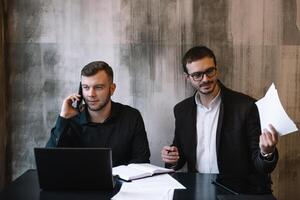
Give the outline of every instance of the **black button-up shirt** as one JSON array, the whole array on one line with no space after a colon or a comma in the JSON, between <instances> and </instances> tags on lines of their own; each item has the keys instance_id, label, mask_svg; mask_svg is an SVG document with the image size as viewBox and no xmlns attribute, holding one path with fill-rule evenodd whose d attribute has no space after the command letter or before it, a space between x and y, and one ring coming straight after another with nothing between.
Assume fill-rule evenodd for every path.
<instances>
[{"instance_id":1,"label":"black button-up shirt","mask_svg":"<svg viewBox=\"0 0 300 200\"><path fill-rule=\"evenodd\" d=\"M51 137L47 143L46 147L103 147L112 149L113 166L116 166L131 163L136 163L149 162L150 153L149 146L142 116L139 111L129 106L114 102L112 102L112 108L111 115L102 123L95 123L91 122L87 109L74 117L69 119L58 116L55 127L51 131Z\"/></svg>"}]
</instances>

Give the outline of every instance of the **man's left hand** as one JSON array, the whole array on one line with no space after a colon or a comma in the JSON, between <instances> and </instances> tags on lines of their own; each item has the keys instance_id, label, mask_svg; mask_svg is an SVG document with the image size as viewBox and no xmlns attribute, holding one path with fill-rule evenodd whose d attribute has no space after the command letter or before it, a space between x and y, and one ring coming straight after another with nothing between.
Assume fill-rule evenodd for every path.
<instances>
[{"instance_id":1,"label":"man's left hand","mask_svg":"<svg viewBox=\"0 0 300 200\"><path fill-rule=\"evenodd\" d=\"M269 125L269 130L265 129L263 131L261 135L260 136L259 144L261 153L266 154L273 153L275 150L276 145L278 142L278 133L274 127L270 124Z\"/></svg>"}]
</instances>

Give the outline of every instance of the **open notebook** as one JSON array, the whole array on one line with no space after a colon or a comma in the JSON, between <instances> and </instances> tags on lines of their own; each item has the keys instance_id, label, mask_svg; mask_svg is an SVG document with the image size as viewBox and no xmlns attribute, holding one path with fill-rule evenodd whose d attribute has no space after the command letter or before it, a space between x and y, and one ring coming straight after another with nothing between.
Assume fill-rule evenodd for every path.
<instances>
[{"instance_id":1,"label":"open notebook","mask_svg":"<svg viewBox=\"0 0 300 200\"><path fill-rule=\"evenodd\" d=\"M141 178L147 177L151 176L155 174L160 174L165 173L174 172L174 170L161 167L160 167L146 163L143 163L139 164L134 164L124 165L118 166L113 168L113 175L117 175L122 179L128 181Z\"/></svg>"}]
</instances>

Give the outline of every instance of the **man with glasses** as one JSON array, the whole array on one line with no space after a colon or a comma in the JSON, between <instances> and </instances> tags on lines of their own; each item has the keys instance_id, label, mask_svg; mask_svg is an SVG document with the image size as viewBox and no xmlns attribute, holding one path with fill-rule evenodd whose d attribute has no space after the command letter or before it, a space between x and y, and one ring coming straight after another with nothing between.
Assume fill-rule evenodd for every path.
<instances>
[{"instance_id":1,"label":"man with glasses","mask_svg":"<svg viewBox=\"0 0 300 200\"><path fill-rule=\"evenodd\" d=\"M251 176L265 183L270 187L271 183L269 174L274 170L278 159L278 153L276 147L278 140L278 134L272 125L261 133L260 121L257 107L254 99L244 94L228 89L218 80L219 74L216 63L216 59L213 51L204 46L196 46L187 51L182 60L183 68L186 78L192 85L196 89L196 93L191 97L184 100L176 105L174 109L175 121L175 137L172 145L163 147L161 154L163 161L168 165L173 167L177 170L182 168L186 164L189 172L211 173L244 176Z\"/></svg>"}]
</instances>

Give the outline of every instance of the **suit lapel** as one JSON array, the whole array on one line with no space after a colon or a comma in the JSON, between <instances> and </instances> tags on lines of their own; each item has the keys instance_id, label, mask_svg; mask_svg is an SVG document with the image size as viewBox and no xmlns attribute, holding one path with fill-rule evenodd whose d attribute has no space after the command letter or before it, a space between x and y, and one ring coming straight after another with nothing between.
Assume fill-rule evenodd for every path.
<instances>
[{"instance_id":1,"label":"suit lapel","mask_svg":"<svg viewBox=\"0 0 300 200\"><path fill-rule=\"evenodd\" d=\"M221 136L221 132L223 120L224 112L224 104L222 100L221 102L218 121L217 127L216 138L216 145L217 159L218 161L219 153L219 149Z\"/></svg>"},{"instance_id":2,"label":"suit lapel","mask_svg":"<svg viewBox=\"0 0 300 200\"><path fill-rule=\"evenodd\" d=\"M190 117L190 120L188 120L192 123L190 124L191 130L189 135L190 137L190 143L192 148L192 152L193 164L192 162L190 168L192 167L194 172L196 164L196 160L197 142L197 130L196 126L197 118L197 107L195 101L195 97L194 95L192 106Z\"/></svg>"},{"instance_id":3,"label":"suit lapel","mask_svg":"<svg viewBox=\"0 0 300 200\"><path fill-rule=\"evenodd\" d=\"M184 140L186 143L187 149L186 149L189 155L188 170L188 171L193 172L197 169L195 169L196 160L196 156L197 136L197 131L196 127L197 113L197 107L195 101L195 95L193 95L185 106L186 107L186 111L184 116L181 117L185 118L182 120L185 121L185 131Z\"/></svg>"},{"instance_id":4,"label":"suit lapel","mask_svg":"<svg viewBox=\"0 0 300 200\"><path fill-rule=\"evenodd\" d=\"M221 102L219 114L217 129L216 136L216 145L217 161L219 157L220 143L221 137L221 133L223 122L224 113L226 98L226 88L220 81L219 84L221 91Z\"/></svg>"}]
</instances>

